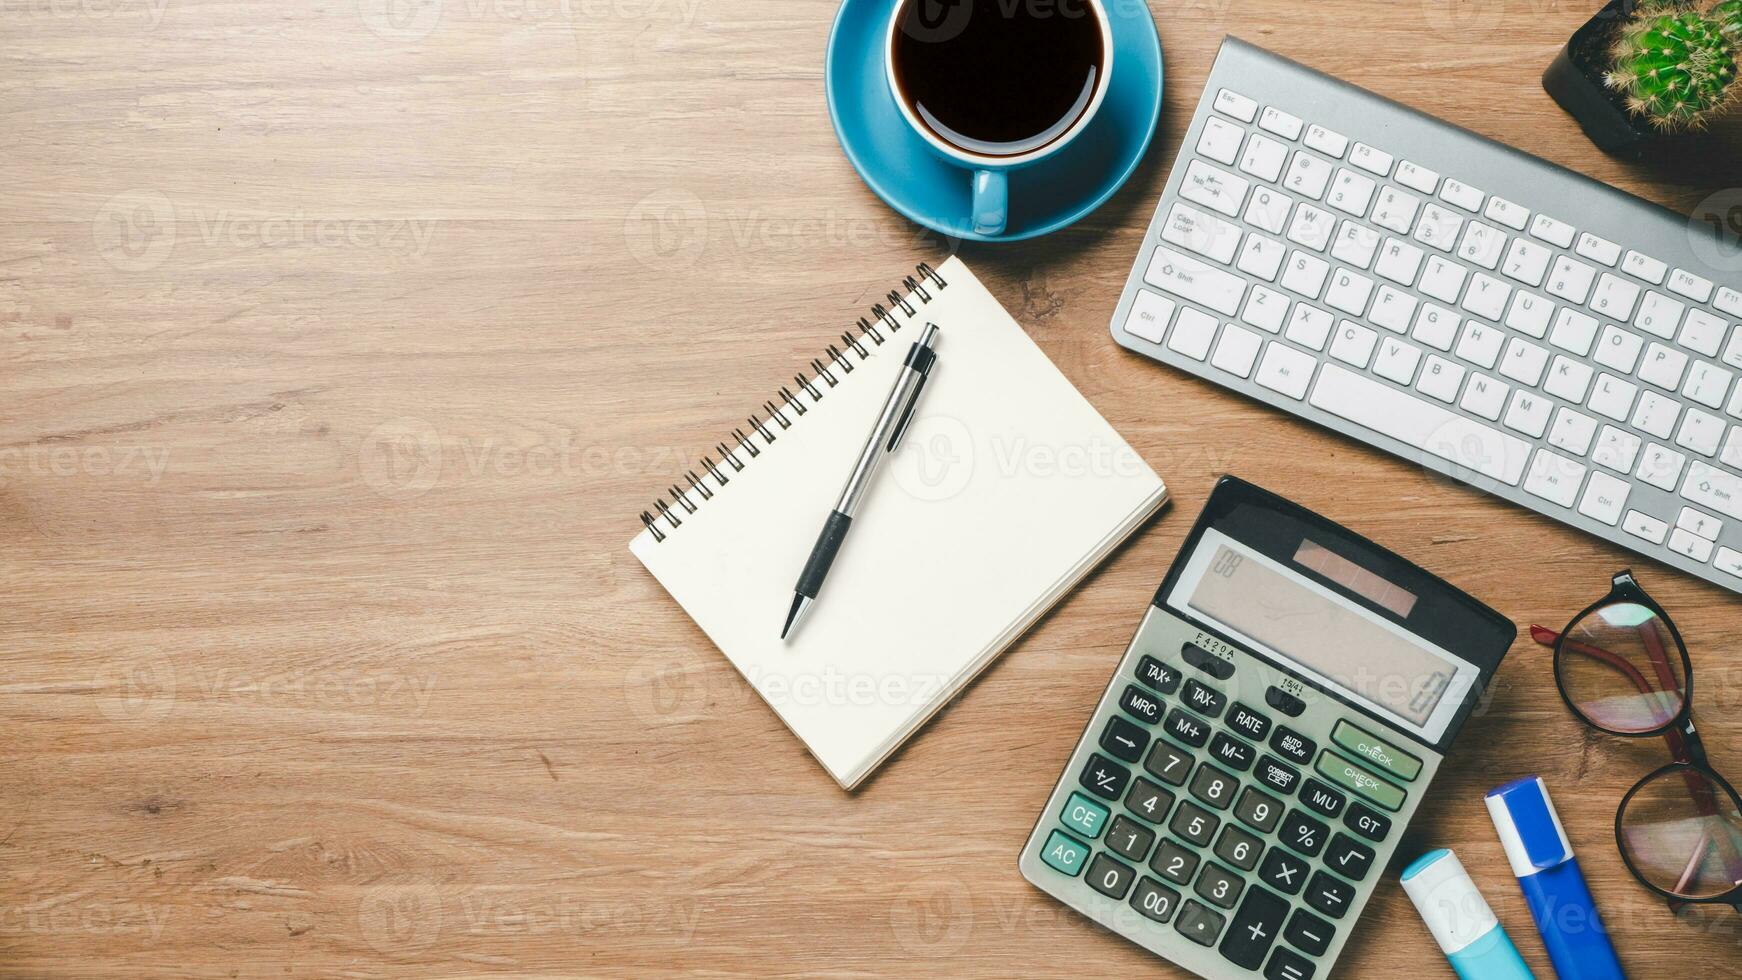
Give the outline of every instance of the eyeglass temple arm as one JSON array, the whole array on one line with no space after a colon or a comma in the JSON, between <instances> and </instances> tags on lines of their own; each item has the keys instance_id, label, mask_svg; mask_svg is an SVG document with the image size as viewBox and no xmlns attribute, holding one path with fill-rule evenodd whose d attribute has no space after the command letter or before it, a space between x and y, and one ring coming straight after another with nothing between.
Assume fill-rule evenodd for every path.
<instances>
[{"instance_id":1,"label":"eyeglass temple arm","mask_svg":"<svg viewBox=\"0 0 1742 980\"><path fill-rule=\"evenodd\" d=\"M1650 694L1655 690L1650 681L1627 658L1596 646L1568 638L1565 643L1569 650L1592 658L1607 665L1628 676L1642 694ZM1675 728L1664 732L1664 737L1674 759L1678 761L1689 761L1687 744L1683 733ZM1540 645L1552 648L1561 640L1561 634L1542 626L1533 624L1530 629L1533 640ZM1677 686L1672 682L1669 686L1673 689Z\"/></svg>"}]
</instances>

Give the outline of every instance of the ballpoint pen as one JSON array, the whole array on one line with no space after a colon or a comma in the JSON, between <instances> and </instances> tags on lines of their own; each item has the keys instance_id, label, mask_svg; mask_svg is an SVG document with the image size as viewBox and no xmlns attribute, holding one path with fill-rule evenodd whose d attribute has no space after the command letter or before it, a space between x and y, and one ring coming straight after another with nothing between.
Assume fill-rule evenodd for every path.
<instances>
[{"instance_id":1,"label":"ballpoint pen","mask_svg":"<svg viewBox=\"0 0 1742 980\"><path fill-rule=\"evenodd\" d=\"M909 352L892 390L865 444L833 510L827 520L799 577L793 602L781 634L783 640L789 637L815 602L830 568L849 531L854 515L883 459L895 451L912 420L920 396L936 359L935 346L940 330L935 324L928 323L922 335Z\"/></svg>"}]
</instances>

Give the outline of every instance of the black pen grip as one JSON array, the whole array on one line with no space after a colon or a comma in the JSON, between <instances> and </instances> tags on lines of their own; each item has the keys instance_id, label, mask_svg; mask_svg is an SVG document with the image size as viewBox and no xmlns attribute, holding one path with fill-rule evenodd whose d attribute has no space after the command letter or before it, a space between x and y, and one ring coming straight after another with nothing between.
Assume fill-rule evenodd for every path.
<instances>
[{"instance_id":1,"label":"black pen grip","mask_svg":"<svg viewBox=\"0 0 1742 980\"><path fill-rule=\"evenodd\" d=\"M832 511L803 569L795 591L801 595L815 599L850 528L852 518L838 511Z\"/></svg>"}]
</instances>

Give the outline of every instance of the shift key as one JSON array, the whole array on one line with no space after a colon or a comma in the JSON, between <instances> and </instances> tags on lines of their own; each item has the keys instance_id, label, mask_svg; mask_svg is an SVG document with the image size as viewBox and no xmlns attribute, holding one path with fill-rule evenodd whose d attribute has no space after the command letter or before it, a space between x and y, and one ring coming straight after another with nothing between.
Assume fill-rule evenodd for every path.
<instances>
[{"instance_id":1,"label":"shift key","mask_svg":"<svg viewBox=\"0 0 1742 980\"><path fill-rule=\"evenodd\" d=\"M1233 316L1237 311L1245 289L1245 280L1164 247L1157 247L1145 275L1145 281L1152 286L1228 316Z\"/></svg>"},{"instance_id":2,"label":"shift key","mask_svg":"<svg viewBox=\"0 0 1742 980\"><path fill-rule=\"evenodd\" d=\"M1736 519L1742 520L1742 479L1699 461L1692 462L1681 493L1683 497Z\"/></svg>"}]
</instances>

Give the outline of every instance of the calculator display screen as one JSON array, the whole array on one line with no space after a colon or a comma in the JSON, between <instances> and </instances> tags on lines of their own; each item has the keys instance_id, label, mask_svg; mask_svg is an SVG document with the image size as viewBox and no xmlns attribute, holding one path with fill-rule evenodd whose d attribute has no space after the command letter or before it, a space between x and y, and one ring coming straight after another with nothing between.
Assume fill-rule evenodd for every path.
<instances>
[{"instance_id":1,"label":"calculator display screen","mask_svg":"<svg viewBox=\"0 0 1742 980\"><path fill-rule=\"evenodd\" d=\"M1198 618L1291 662L1432 739L1444 728L1454 704L1446 703L1446 693L1474 679L1476 667L1213 528L1205 533L1170 601ZM1414 596L1392 597L1394 604L1414 603Z\"/></svg>"}]
</instances>

